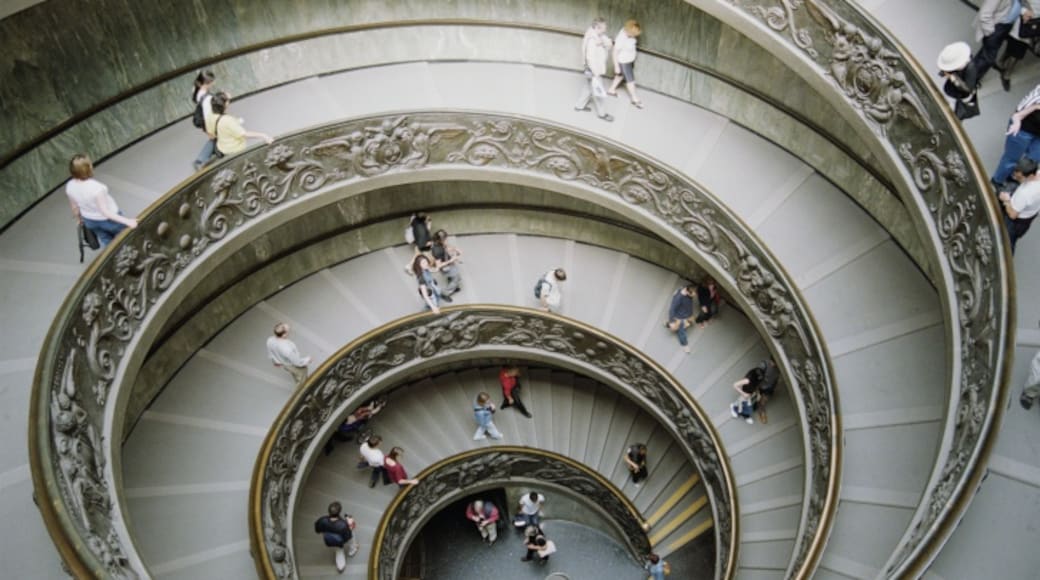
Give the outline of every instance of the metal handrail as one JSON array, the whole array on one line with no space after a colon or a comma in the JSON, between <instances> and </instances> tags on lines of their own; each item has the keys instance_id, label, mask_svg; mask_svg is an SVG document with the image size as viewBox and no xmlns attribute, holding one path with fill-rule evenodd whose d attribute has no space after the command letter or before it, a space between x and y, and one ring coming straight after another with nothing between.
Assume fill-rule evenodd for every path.
<instances>
[{"instance_id":1,"label":"metal handrail","mask_svg":"<svg viewBox=\"0 0 1040 580\"><path fill-rule=\"evenodd\" d=\"M110 466L118 463L119 425L111 423L125 403L133 374L171 307L171 290L205 272L244 239L244 231L265 231L259 226L335 200L326 192L375 187L382 182L439 178L519 179L623 213L641 226L654 229L685 254L699 261L725 288L763 334L790 386L805 425L815 436L805 438L806 479L801 544L826 535L836 499L840 465L839 424L833 376L817 327L787 272L738 217L682 174L621 146L571 129L521 117L456 111L435 113L388 114L326 125L286 136L270 147L256 147L224 161L208 173L192 177L146 210L137 229L121 234L79 280L58 313L40 356L32 402L31 439L33 479L46 522L73 570L105 570L108 575L146 574L121 514L118 481ZM62 471L80 458L66 453L70 435L81 448L89 447L98 464Z\"/></svg>"},{"instance_id":2,"label":"metal handrail","mask_svg":"<svg viewBox=\"0 0 1040 580\"><path fill-rule=\"evenodd\" d=\"M258 573L264 578L291 579L297 577L291 530L293 515L304 482L322 444L351 409L414 376L431 372L447 361L457 363L468 358L507 357L512 360L558 366L589 377L635 401L665 426L697 469L709 497L716 530L716 543L726 543L716 567L717 578L732 578L736 571L738 533L736 484L724 448L710 418L687 391L662 366L622 340L592 326L562 316L522 307L499 305L468 305L445 308L439 317L428 313L413 314L369 331L327 358L296 392L273 423L259 453L250 488L250 542ZM370 565L370 579L393 578L397 567L387 564L399 555L422 521L394 521L393 514L409 494L401 493L389 506L376 532ZM650 543L644 541L647 524L634 504L625 498L611 520L628 520L626 539L646 553ZM419 476L419 481L446 465L487 451L475 450L438 461ZM612 494L623 496L599 473L587 475ZM390 530L395 533L390 554L383 553L382 547ZM520 448L548 456L550 452ZM492 451L511 447L495 445Z\"/></svg>"},{"instance_id":3,"label":"metal handrail","mask_svg":"<svg viewBox=\"0 0 1040 580\"><path fill-rule=\"evenodd\" d=\"M886 577L920 576L952 533L985 474L987 460L995 441L1004 412L1013 355L1015 290L1010 248L1001 212L974 147L929 74L891 33L856 2L815 0L767 0L753 4L686 0L735 27L760 43L774 48L803 77L818 79L841 110L874 135L879 155L890 160L893 180L937 268L939 290L950 348L947 357L951 374L950 397L941 444L929 483L906 532L882 571ZM816 546L814 556L822 554L822 546Z\"/></svg>"}]
</instances>

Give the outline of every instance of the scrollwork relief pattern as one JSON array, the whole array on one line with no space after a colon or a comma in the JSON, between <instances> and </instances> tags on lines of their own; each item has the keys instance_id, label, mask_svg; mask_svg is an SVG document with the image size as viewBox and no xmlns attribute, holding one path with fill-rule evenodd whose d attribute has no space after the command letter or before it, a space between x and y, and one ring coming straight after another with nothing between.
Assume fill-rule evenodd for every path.
<instances>
[{"instance_id":1,"label":"scrollwork relief pattern","mask_svg":"<svg viewBox=\"0 0 1040 580\"><path fill-rule=\"evenodd\" d=\"M477 486L505 484L518 480L535 480L567 489L600 509L622 529L633 557L641 562L651 547L640 520L626 505L619 490L609 488L585 468L563 458L546 453L534 453L517 448L492 448L486 451L447 461L431 473L423 475L420 484L408 490L401 501L383 519L384 536L379 545L381 549L376 556L379 568L377 577L381 580L395 580L401 560L409 545L421 528L420 524L439 510L471 492Z\"/></svg>"},{"instance_id":2,"label":"scrollwork relief pattern","mask_svg":"<svg viewBox=\"0 0 1040 580\"><path fill-rule=\"evenodd\" d=\"M726 561L729 555L732 525L733 488L710 427L678 389L635 353L576 324L529 310L470 307L437 317L421 317L395 325L340 353L326 372L315 377L303 397L280 422L282 428L272 431L275 441L264 469L260 492L266 553L270 555L279 578L296 578L291 541L284 535L292 515L291 497L310 461L314 438L331 419L333 410L346 408L350 402L376 396L369 386L378 377L385 384L388 374L405 364L466 351L481 346L500 346L553 353L600 369L653 406L676 436L699 471L709 495L716 527L719 560ZM404 546L397 542L383 547L378 558L393 571L393 561ZM387 534L395 539L417 531L407 526L417 520L407 514ZM640 527L628 528L633 546L645 541L645 533ZM473 465L470 475L493 471L494 463ZM433 487L423 486L420 497Z\"/></svg>"},{"instance_id":3,"label":"scrollwork relief pattern","mask_svg":"<svg viewBox=\"0 0 1040 580\"><path fill-rule=\"evenodd\" d=\"M965 498L972 493L963 484L981 468L976 457L995 429L986 427L1000 396L1002 348L1008 330L1006 302L1010 301L1003 246L999 242L1001 224L993 221L985 206L990 202L987 187L973 178L968 163L972 157L969 146L961 142L943 109L945 100L932 98L926 85L932 80L919 77L889 33L879 29L850 2L815 0L729 0L734 6L761 20L775 32L792 35L791 45L809 56L888 147L910 177L912 187L928 208L927 218L941 243L941 255L952 277L953 321L960 330L960 374L953 377L950 396L958 402L956 416L947 419L946 432L952 432L953 447L937 462L938 481L927 490L924 501L912 521L909 534L890 561L885 575L896 576L913 560L933 557L921 552L926 540L938 532L938 525L947 514L956 519L968 502L954 502L955 494Z\"/></svg>"},{"instance_id":4,"label":"scrollwork relief pattern","mask_svg":"<svg viewBox=\"0 0 1040 580\"><path fill-rule=\"evenodd\" d=\"M526 172L579 185L622 202L683 236L720 275L716 277L767 332L797 401L814 400L826 411L809 415L808 432L823 435L807 440L808 482L827 496L837 488L828 467L835 447L833 385L817 334L790 281L754 237L720 204L682 176L615 145L559 127L533 121L497 115L453 112L395 115L342 122L292 136L225 161L216 171L193 180L141 219L140 227L128 233L79 285L60 316L61 324L42 356L46 376L61 378L71 358L58 355L73 349L84 363L75 365L73 384L89 389L94 398L80 402L86 414L85 422L100 432L105 409L115 399L110 391L121 384L120 365L157 301L212 249L262 217L301 197L318 194L328 188L391 173L417 172L442 166L473 171L485 168ZM293 425L289 440L304 437L326 418L320 403L344 394L328 383L309 395L317 406ZM430 327L431 336L400 338L422 352L437 348L437 341L458 329ZM791 372L793 365L811 363L820 371L818 385L802 384ZM299 467L288 454L273 466L272 477L288 485L288 475ZM284 543L284 530L266 521L266 534L274 544ZM283 569L294 569L291 551L275 552ZM807 490L808 520L820 520L819 505L810 504ZM690 422L672 400L656 401L680 413L675 420ZM717 519L717 529L728 533L732 526L725 515ZM387 360L377 352L363 353L375 366ZM81 505L64 501L65 508L80 518ZM355 369L359 373L379 373L378 366ZM51 420L50 446L58 435ZM798 540L799 547L813 539L803 534ZM729 542L718 542L719 550L729 550ZM113 518L118 519L118 502L113 502ZM131 542L121 539L124 553ZM106 443L105 456L114 452Z\"/></svg>"}]
</instances>

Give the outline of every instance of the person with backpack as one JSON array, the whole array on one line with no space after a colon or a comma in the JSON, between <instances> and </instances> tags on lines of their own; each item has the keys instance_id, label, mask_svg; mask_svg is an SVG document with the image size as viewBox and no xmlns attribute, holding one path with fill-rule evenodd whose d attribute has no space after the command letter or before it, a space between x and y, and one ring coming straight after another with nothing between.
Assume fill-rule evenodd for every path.
<instances>
[{"instance_id":1,"label":"person with backpack","mask_svg":"<svg viewBox=\"0 0 1040 580\"><path fill-rule=\"evenodd\" d=\"M199 72L195 80L191 98L194 108L192 120L194 126L207 134L207 140L193 164L194 169L198 171L207 165L214 155L215 145L215 136L206 131L206 121L213 116L211 90L216 78L212 71L207 70Z\"/></svg>"},{"instance_id":2,"label":"person with backpack","mask_svg":"<svg viewBox=\"0 0 1040 580\"><path fill-rule=\"evenodd\" d=\"M497 540L498 532L497 528L500 517L500 513L498 509L491 501L476 500L467 506L465 514L467 519L473 522L477 528L484 542L493 545Z\"/></svg>"},{"instance_id":3,"label":"person with backpack","mask_svg":"<svg viewBox=\"0 0 1040 580\"><path fill-rule=\"evenodd\" d=\"M563 268L555 268L544 275L537 281L534 290L535 298L539 300L541 309L546 312L550 312L560 306L562 299L561 285L567 278L567 274Z\"/></svg>"},{"instance_id":4,"label":"person with backpack","mask_svg":"<svg viewBox=\"0 0 1040 580\"><path fill-rule=\"evenodd\" d=\"M225 92L221 92L213 96L210 103L213 114L206 121L206 132L214 136L215 142L214 155L218 158L238 153L246 149L248 138L262 139L268 144L272 143L273 139L265 133L246 131L243 119L230 116L227 112L231 101L231 96Z\"/></svg>"},{"instance_id":5,"label":"person with backpack","mask_svg":"<svg viewBox=\"0 0 1040 580\"><path fill-rule=\"evenodd\" d=\"M747 373L744 378L734 383L733 387L739 395L737 400L730 407L731 416L734 418L740 417L744 419L747 424L754 424L753 414L759 398L759 390L765 378L765 373L763 369L757 366Z\"/></svg>"},{"instance_id":6,"label":"person with backpack","mask_svg":"<svg viewBox=\"0 0 1040 580\"><path fill-rule=\"evenodd\" d=\"M322 534L325 545L335 549L335 565L338 572L342 573L346 566L346 558L355 556L359 550L359 546L354 534L356 523L351 515L341 516L342 508L340 502L333 502L328 507L328 514L319 518L314 525L315 533ZM349 545L349 552L344 553L344 547Z\"/></svg>"}]
</instances>

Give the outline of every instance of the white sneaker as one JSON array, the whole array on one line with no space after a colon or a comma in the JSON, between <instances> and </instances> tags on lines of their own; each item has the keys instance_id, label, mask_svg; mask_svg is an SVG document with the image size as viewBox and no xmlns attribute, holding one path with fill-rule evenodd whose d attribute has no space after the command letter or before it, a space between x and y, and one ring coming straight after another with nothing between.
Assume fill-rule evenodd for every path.
<instances>
[{"instance_id":1,"label":"white sneaker","mask_svg":"<svg viewBox=\"0 0 1040 580\"><path fill-rule=\"evenodd\" d=\"M340 548L335 551L335 562L336 568L339 573L343 573L345 569L346 565L346 556L342 548Z\"/></svg>"},{"instance_id":2,"label":"white sneaker","mask_svg":"<svg viewBox=\"0 0 1040 580\"><path fill-rule=\"evenodd\" d=\"M360 549L360 548L359 544L355 543L353 543L350 547L349 551L347 555L350 557L353 557L357 555Z\"/></svg>"},{"instance_id":3,"label":"white sneaker","mask_svg":"<svg viewBox=\"0 0 1040 580\"><path fill-rule=\"evenodd\" d=\"M748 424L754 424L754 421L752 417L747 417L744 421Z\"/></svg>"},{"instance_id":4,"label":"white sneaker","mask_svg":"<svg viewBox=\"0 0 1040 580\"><path fill-rule=\"evenodd\" d=\"M473 440L478 441L486 440L488 436L484 435L474 436Z\"/></svg>"},{"instance_id":5,"label":"white sneaker","mask_svg":"<svg viewBox=\"0 0 1040 580\"><path fill-rule=\"evenodd\" d=\"M738 414L734 405L730 405L730 409L731 415L733 418L737 418Z\"/></svg>"}]
</instances>

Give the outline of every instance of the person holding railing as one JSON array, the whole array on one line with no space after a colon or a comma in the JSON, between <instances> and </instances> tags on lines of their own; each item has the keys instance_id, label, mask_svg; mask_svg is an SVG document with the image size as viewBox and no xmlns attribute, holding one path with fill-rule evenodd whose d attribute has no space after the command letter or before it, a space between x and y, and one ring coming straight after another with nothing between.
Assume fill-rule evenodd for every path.
<instances>
[{"instance_id":1,"label":"person holding railing","mask_svg":"<svg viewBox=\"0 0 1040 580\"><path fill-rule=\"evenodd\" d=\"M219 158L246 150L248 138L260 139L269 144L274 140L268 135L260 132L247 131L244 126L244 120L227 114L228 109L231 102L231 96L225 92L220 92L211 99L210 106L213 114L206 120L206 132L215 138L214 155Z\"/></svg>"},{"instance_id":2,"label":"person holding railing","mask_svg":"<svg viewBox=\"0 0 1040 580\"><path fill-rule=\"evenodd\" d=\"M1040 177L1037 173L1038 166L1037 162L1030 160L1022 161L1022 168L1020 172L1023 177L1022 183L1010 194L1006 192L1000 192L998 197L1005 213L1005 221L1009 236L1012 254L1014 254L1018 239L1025 235L1040 210Z\"/></svg>"},{"instance_id":3,"label":"person holding railing","mask_svg":"<svg viewBox=\"0 0 1040 580\"><path fill-rule=\"evenodd\" d=\"M94 167L89 157L84 154L76 154L69 163L70 180L66 183L66 192L74 218L86 228L95 234L102 249L108 245L117 234L127 227L136 228L138 223L136 219L124 217L110 194L107 186L94 178Z\"/></svg>"}]
</instances>

